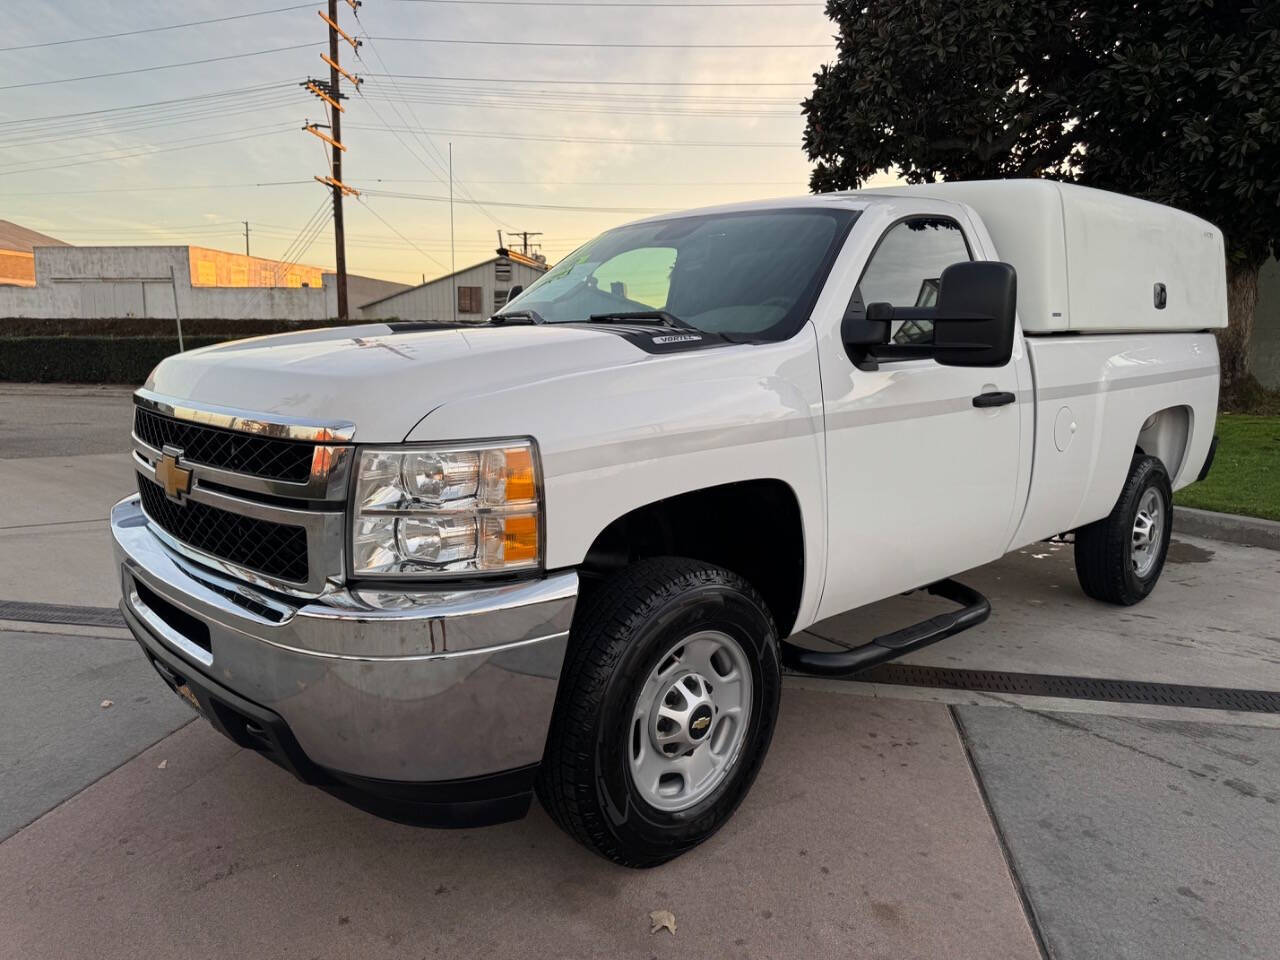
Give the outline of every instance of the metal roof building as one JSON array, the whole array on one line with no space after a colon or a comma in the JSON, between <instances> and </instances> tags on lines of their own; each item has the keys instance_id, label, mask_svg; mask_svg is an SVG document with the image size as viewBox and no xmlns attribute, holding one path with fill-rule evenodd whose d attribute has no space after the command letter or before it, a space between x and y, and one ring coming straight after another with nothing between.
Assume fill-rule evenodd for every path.
<instances>
[{"instance_id":1,"label":"metal roof building","mask_svg":"<svg viewBox=\"0 0 1280 960\"><path fill-rule=\"evenodd\" d=\"M365 304L360 309L360 315L367 319L396 318L402 320L426 322L481 322L506 303L511 288L518 285L527 287L548 269L546 262L500 247L496 256L453 273Z\"/></svg>"},{"instance_id":2,"label":"metal roof building","mask_svg":"<svg viewBox=\"0 0 1280 960\"><path fill-rule=\"evenodd\" d=\"M36 285L34 247L69 246L66 242L0 218L0 285L13 285L31 287Z\"/></svg>"}]
</instances>

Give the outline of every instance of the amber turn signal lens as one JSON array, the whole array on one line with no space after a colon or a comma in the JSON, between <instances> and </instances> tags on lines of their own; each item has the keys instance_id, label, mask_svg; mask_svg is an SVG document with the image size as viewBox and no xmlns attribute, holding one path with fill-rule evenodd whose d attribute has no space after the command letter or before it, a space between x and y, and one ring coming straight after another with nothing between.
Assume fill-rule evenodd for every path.
<instances>
[{"instance_id":1,"label":"amber turn signal lens","mask_svg":"<svg viewBox=\"0 0 1280 960\"><path fill-rule=\"evenodd\" d=\"M506 517L503 532L503 556L506 563L511 564L536 560L538 556L538 531L537 518L531 515Z\"/></svg>"},{"instance_id":2,"label":"amber turn signal lens","mask_svg":"<svg viewBox=\"0 0 1280 960\"><path fill-rule=\"evenodd\" d=\"M532 453L530 447L519 447L505 449L506 491L506 502L533 500L536 495L536 488Z\"/></svg>"}]
</instances>

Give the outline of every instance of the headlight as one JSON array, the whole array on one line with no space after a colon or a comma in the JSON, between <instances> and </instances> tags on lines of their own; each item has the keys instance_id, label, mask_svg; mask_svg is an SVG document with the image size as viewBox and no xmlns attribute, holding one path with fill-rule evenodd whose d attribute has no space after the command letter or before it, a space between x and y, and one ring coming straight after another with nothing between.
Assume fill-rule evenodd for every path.
<instances>
[{"instance_id":1,"label":"headlight","mask_svg":"<svg viewBox=\"0 0 1280 960\"><path fill-rule=\"evenodd\" d=\"M453 444L423 447L363 448L360 453L351 524L352 566L355 577L379 576L418 577L535 569L541 563L541 486L536 449L529 439L479 444Z\"/></svg>"}]
</instances>

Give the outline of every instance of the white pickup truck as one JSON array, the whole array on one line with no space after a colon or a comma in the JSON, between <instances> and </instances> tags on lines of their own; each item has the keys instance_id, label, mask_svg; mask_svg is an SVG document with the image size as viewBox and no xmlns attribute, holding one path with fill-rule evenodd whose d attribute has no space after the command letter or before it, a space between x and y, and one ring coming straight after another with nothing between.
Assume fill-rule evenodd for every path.
<instances>
[{"instance_id":1,"label":"white pickup truck","mask_svg":"<svg viewBox=\"0 0 1280 960\"><path fill-rule=\"evenodd\" d=\"M139 490L111 512L126 619L160 676L222 732L314 783L379 814L425 823L488 823L523 815L534 794L573 837L619 864L657 864L699 844L731 816L764 761L776 718L782 668L846 675L983 621L990 605L951 577L1034 541L1073 532L1081 588L1099 601L1132 605L1153 590L1169 547L1172 493L1209 469L1219 385L1214 328L1226 324L1223 235L1194 216L1126 197L1045 182L1015 181L912 187L743 204L659 217L613 229L574 252L481 325L367 324L223 344L167 358L137 393L132 445ZM842 653L810 651L786 639L823 618L919 587L958 603L957 609Z\"/></svg>"}]
</instances>

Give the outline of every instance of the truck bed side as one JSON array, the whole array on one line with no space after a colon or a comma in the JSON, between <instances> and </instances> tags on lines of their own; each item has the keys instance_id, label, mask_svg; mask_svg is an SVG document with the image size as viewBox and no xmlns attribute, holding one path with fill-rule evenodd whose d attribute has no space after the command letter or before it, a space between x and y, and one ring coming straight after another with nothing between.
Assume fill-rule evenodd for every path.
<instances>
[{"instance_id":1,"label":"truck bed side","mask_svg":"<svg viewBox=\"0 0 1280 960\"><path fill-rule=\"evenodd\" d=\"M1010 549L1073 529L1107 515L1115 504L1136 449L1162 459L1175 489L1194 481L1207 455L1215 424L1219 381L1216 341L1209 332L1117 335L1028 337L1026 342L1034 381L1035 431L1032 480L1027 504Z\"/></svg>"}]
</instances>

